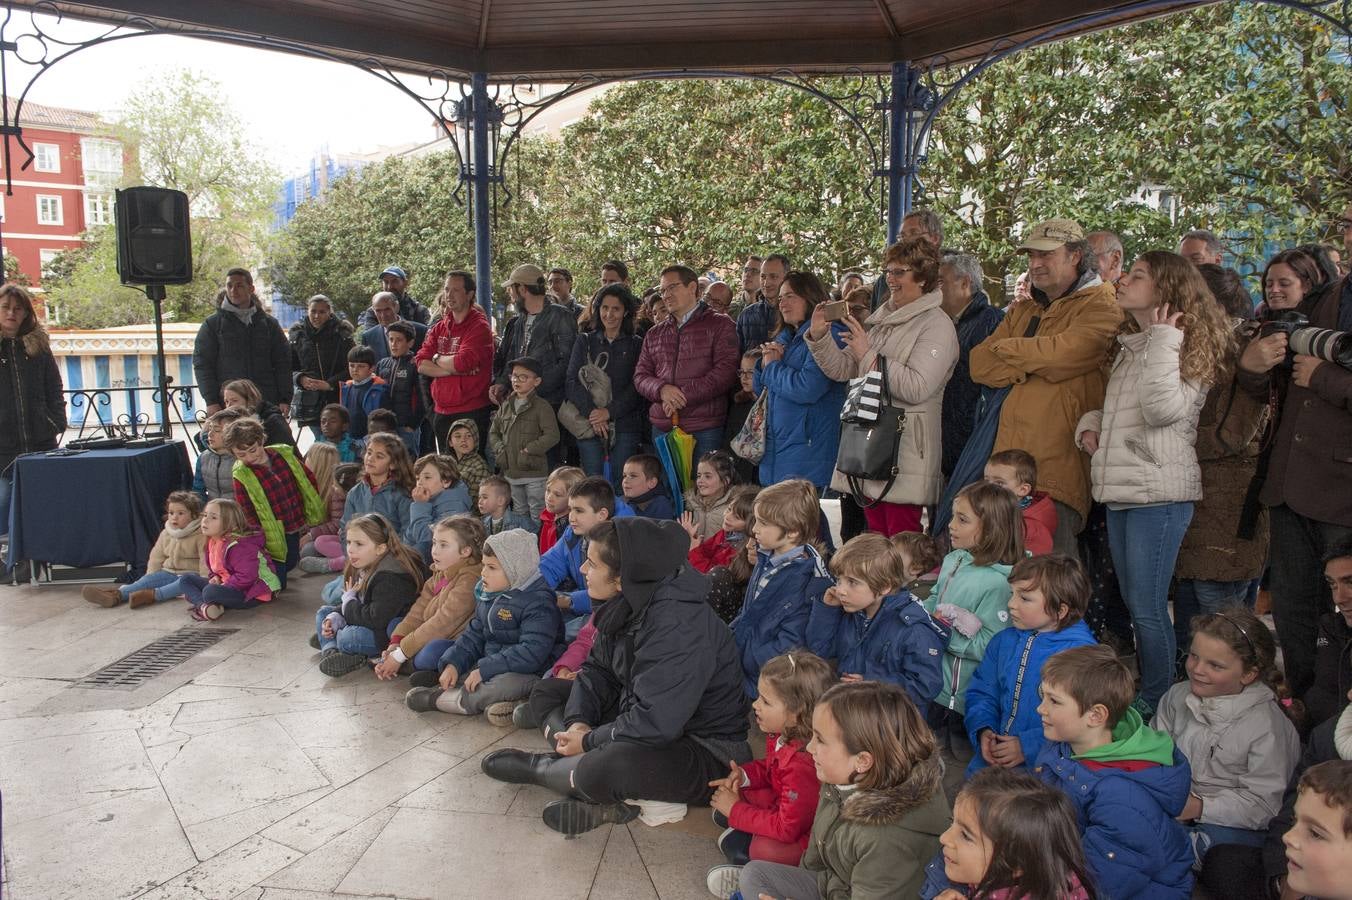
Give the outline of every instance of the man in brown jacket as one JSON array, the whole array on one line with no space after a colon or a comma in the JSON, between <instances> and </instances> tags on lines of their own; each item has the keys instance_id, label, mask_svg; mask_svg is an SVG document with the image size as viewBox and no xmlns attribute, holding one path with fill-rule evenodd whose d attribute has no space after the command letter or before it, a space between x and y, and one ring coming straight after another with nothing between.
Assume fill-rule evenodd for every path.
<instances>
[{"instance_id":1,"label":"man in brown jacket","mask_svg":"<svg viewBox=\"0 0 1352 900\"><path fill-rule=\"evenodd\" d=\"M1038 487L1052 497L1059 517L1054 542L1055 551L1077 556L1075 535L1082 529L1090 504L1089 459L1074 444L1074 429L1081 414L1102 407L1107 377L1105 358L1122 319L1113 286L1104 284L1097 273L1095 256L1081 227L1075 221L1054 219L1038 223L1028 231L1018 250L1028 254L1032 301L1014 305L993 333L970 352L971 379L992 388L1012 387L1002 408L993 452L1019 448L1035 456L1038 469Z\"/></svg>"}]
</instances>

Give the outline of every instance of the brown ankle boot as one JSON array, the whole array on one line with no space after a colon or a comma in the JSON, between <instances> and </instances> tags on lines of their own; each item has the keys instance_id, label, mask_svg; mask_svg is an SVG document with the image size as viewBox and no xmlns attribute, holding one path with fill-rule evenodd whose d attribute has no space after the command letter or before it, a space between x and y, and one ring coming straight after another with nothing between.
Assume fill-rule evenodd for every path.
<instances>
[{"instance_id":1,"label":"brown ankle boot","mask_svg":"<svg viewBox=\"0 0 1352 900\"><path fill-rule=\"evenodd\" d=\"M152 605L156 602L154 589L140 589L131 593L129 597L129 605L131 609L137 609L148 605Z\"/></svg>"},{"instance_id":2,"label":"brown ankle boot","mask_svg":"<svg viewBox=\"0 0 1352 900\"><path fill-rule=\"evenodd\" d=\"M81 591L82 597L87 601L106 608L115 607L124 601L118 589L86 584Z\"/></svg>"}]
</instances>

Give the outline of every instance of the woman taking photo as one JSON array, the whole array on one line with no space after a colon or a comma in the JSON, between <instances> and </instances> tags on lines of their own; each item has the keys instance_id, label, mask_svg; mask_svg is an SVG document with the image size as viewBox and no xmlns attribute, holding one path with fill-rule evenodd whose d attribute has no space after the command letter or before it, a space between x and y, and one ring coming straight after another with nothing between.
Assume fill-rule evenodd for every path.
<instances>
[{"instance_id":1,"label":"woman taking photo","mask_svg":"<svg viewBox=\"0 0 1352 900\"><path fill-rule=\"evenodd\" d=\"M54 449L67 424L61 375L51 349L47 333L37 319L31 295L20 285L6 283L0 290L0 533L8 533L13 462L20 454Z\"/></svg>"},{"instance_id":2,"label":"woman taking photo","mask_svg":"<svg viewBox=\"0 0 1352 900\"><path fill-rule=\"evenodd\" d=\"M486 756L482 771L501 782L538 784L566 797L548 804L542 813L546 826L565 834L578 834L608 823L627 823L643 811L647 819L658 813L659 804L706 804L712 794L710 782L727 776L730 761L744 763L752 756L746 739L749 706L742 688L741 668L732 634L707 601L711 582L686 563L687 535L676 522L625 516L592 529L582 570L594 605L595 644L576 676L563 711L563 731L551 733L556 753L534 753L508 748ZM683 809L662 810L672 821Z\"/></svg>"},{"instance_id":3,"label":"woman taking photo","mask_svg":"<svg viewBox=\"0 0 1352 900\"><path fill-rule=\"evenodd\" d=\"M941 309L942 295L938 288L940 259L937 249L923 237L902 240L887 250L884 275L889 292L888 299L861 324L853 315L844 319L843 349L832 335L821 306L814 309L805 339L818 366L828 377L841 383L881 367L885 359L891 405L905 409L906 424L897 449L897 474L890 487L880 481L863 481L863 496L855 497L863 506L869 529L888 536L905 531L920 531L923 506L938 502L942 493L940 420L943 390L957 363L959 348L953 320ZM843 492L851 490L848 477L836 470L830 487Z\"/></svg>"},{"instance_id":4,"label":"woman taking photo","mask_svg":"<svg viewBox=\"0 0 1352 900\"><path fill-rule=\"evenodd\" d=\"M633 387L633 375L642 342L634 333L638 301L623 284L613 284L599 290L591 302L591 324L587 331L577 334L568 365L565 392L566 397L590 423L593 436L577 440L583 470L589 475L602 476L606 455L610 458L612 480L618 492L624 462L635 453L646 422L643 414L646 403ZM579 376L579 371L590 363L604 370L609 379L610 404L603 407L596 406L590 389Z\"/></svg>"},{"instance_id":5,"label":"woman taking photo","mask_svg":"<svg viewBox=\"0 0 1352 900\"><path fill-rule=\"evenodd\" d=\"M1126 316L1109 356L1109 375L1103 409L1085 413L1076 427L1076 444L1091 455L1092 499L1108 506L1107 523L1111 553L1123 597L1131 615L1141 669L1139 704L1143 715L1153 712L1173 680L1176 645L1168 613L1168 595L1178 551L1192 517L1194 502L1201 498L1201 475L1195 448L1199 416L1210 386L1223 378L1235 345L1231 325L1194 265L1175 253L1152 251L1142 255L1119 283L1117 300Z\"/></svg>"},{"instance_id":6,"label":"woman taking photo","mask_svg":"<svg viewBox=\"0 0 1352 900\"><path fill-rule=\"evenodd\" d=\"M298 425L311 428L315 439L320 439L319 418L324 405L339 402L339 383L347 378L347 353L353 346L353 329L349 324L334 315L331 300L318 293L309 299L306 317L292 326L289 335L292 357L293 382L295 389L291 412Z\"/></svg>"},{"instance_id":7,"label":"woman taking photo","mask_svg":"<svg viewBox=\"0 0 1352 900\"><path fill-rule=\"evenodd\" d=\"M825 287L814 274L794 270L787 274L780 288L778 310L784 325L775 339L761 346L761 355L755 366L754 392L767 391L767 437L764 455L759 466L759 483L769 486L795 477L810 480L820 491L830 484L840 437L840 410L844 401L845 385L824 375L806 342L814 309L828 300ZM845 327L836 325L831 328L838 335L846 333Z\"/></svg>"}]
</instances>

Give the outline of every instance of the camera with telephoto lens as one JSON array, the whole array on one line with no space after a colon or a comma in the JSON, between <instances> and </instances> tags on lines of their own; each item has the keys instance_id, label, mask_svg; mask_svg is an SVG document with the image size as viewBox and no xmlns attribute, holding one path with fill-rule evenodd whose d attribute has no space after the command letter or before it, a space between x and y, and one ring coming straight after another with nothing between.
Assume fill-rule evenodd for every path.
<instances>
[{"instance_id":1,"label":"camera with telephoto lens","mask_svg":"<svg viewBox=\"0 0 1352 900\"><path fill-rule=\"evenodd\" d=\"M1288 338L1288 352L1282 366L1291 367L1295 355L1307 355L1336 364L1352 371L1352 334L1310 326L1308 317L1295 310L1269 311L1262 319L1258 337L1263 338L1275 334L1286 334Z\"/></svg>"}]
</instances>

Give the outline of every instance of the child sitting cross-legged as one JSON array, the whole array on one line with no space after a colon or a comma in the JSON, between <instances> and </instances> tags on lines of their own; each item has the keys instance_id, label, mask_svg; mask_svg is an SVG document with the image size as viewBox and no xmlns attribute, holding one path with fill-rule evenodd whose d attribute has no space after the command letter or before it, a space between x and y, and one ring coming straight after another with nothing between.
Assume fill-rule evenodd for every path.
<instances>
[{"instance_id":1,"label":"child sitting cross-legged","mask_svg":"<svg viewBox=\"0 0 1352 900\"><path fill-rule=\"evenodd\" d=\"M1077 559L1057 554L1022 559L1013 568L1008 579L1013 589L1008 603L1010 626L994 635L967 689L964 720L972 746L977 750L967 768L969 775L989 765L1010 768L1031 765L1043 748L1042 724L1038 715L1040 671L1045 661L1062 650L1096 643L1083 620L1091 591L1087 576Z\"/></svg>"},{"instance_id":2,"label":"child sitting cross-legged","mask_svg":"<svg viewBox=\"0 0 1352 900\"><path fill-rule=\"evenodd\" d=\"M326 503L328 514L326 520L302 533L300 543L301 559L305 558L316 539L324 535L336 535L341 526L342 515L345 505L347 492L338 481L337 471L340 464L337 449L332 445L316 441L305 454L305 463L314 476L317 490Z\"/></svg>"},{"instance_id":3,"label":"child sitting cross-legged","mask_svg":"<svg viewBox=\"0 0 1352 900\"><path fill-rule=\"evenodd\" d=\"M347 492L342 517L344 526L356 517L372 513L379 513L402 534L409 523L411 502L410 494L415 485L415 478L403 442L394 434L376 433L367 436L362 466L362 478ZM300 568L306 572L318 574L341 571L346 563L344 542L336 534L319 536L300 561Z\"/></svg>"},{"instance_id":4,"label":"child sitting cross-legged","mask_svg":"<svg viewBox=\"0 0 1352 900\"><path fill-rule=\"evenodd\" d=\"M587 477L582 469L572 466L561 466L552 471L546 480L544 508L540 515L538 531L538 549L543 557L560 539L569 525L569 495L573 487Z\"/></svg>"},{"instance_id":5,"label":"child sitting cross-legged","mask_svg":"<svg viewBox=\"0 0 1352 900\"><path fill-rule=\"evenodd\" d=\"M476 606L469 626L443 654L438 687L413 687L404 698L409 708L421 712L434 710L466 716L486 712L491 723L510 727L517 702L526 698L554 659L562 652L562 624L554 593L538 573L539 557L535 534L521 528L489 536L484 546L481 579L475 590Z\"/></svg>"},{"instance_id":6,"label":"child sitting cross-legged","mask_svg":"<svg viewBox=\"0 0 1352 900\"><path fill-rule=\"evenodd\" d=\"M431 561L432 524L450 516L471 511L471 503L467 488L461 479L458 467L450 457L436 454L426 454L413 463L415 482L411 493L408 522L403 531L403 540L427 562Z\"/></svg>"},{"instance_id":7,"label":"child sitting cross-legged","mask_svg":"<svg viewBox=\"0 0 1352 900\"><path fill-rule=\"evenodd\" d=\"M1037 467L1035 458L1025 450L1011 449L992 454L984 469L984 481L1007 488L1017 497L1024 529L1024 546L1034 557L1052 552L1058 517L1054 503L1048 494L1036 491Z\"/></svg>"},{"instance_id":8,"label":"child sitting cross-legged","mask_svg":"<svg viewBox=\"0 0 1352 900\"><path fill-rule=\"evenodd\" d=\"M799 650L769 660L760 672L758 696L752 707L758 728L766 734L766 756L742 766L732 763L728 777L709 783L716 789L710 803L715 824L725 829L716 842L728 863L712 867L705 877L710 893L726 899L736 891L742 867L753 858L796 866L804 855L817 805L819 786L812 758L805 749L812 736L812 715L817 699L833 685L831 666L814 654Z\"/></svg>"},{"instance_id":9,"label":"child sitting cross-legged","mask_svg":"<svg viewBox=\"0 0 1352 900\"><path fill-rule=\"evenodd\" d=\"M684 496L685 511L679 521L687 531L703 540L713 537L723 526L726 511L737 478L733 456L725 450L716 450L705 454L698 462L694 476L694 483Z\"/></svg>"},{"instance_id":10,"label":"child sitting cross-legged","mask_svg":"<svg viewBox=\"0 0 1352 900\"><path fill-rule=\"evenodd\" d=\"M203 512L200 530L206 542L205 553L208 577L186 572L179 577L179 585L190 606L190 615L200 621L216 621L228 609L247 609L271 600L280 587L272 558L265 550L263 536L251 528L240 505L231 500L218 499L208 502Z\"/></svg>"},{"instance_id":11,"label":"child sitting cross-legged","mask_svg":"<svg viewBox=\"0 0 1352 900\"><path fill-rule=\"evenodd\" d=\"M1300 778L1295 809L1295 824L1283 838L1288 868L1286 887L1291 896L1303 896L1318 900L1352 900L1352 760L1329 760L1312 767Z\"/></svg>"},{"instance_id":12,"label":"child sitting cross-legged","mask_svg":"<svg viewBox=\"0 0 1352 900\"><path fill-rule=\"evenodd\" d=\"M88 585L82 588L82 597L92 603L109 608L128 601L132 610L183 595L178 577L191 572L205 577L209 575L206 566L203 539L201 532L201 501L193 491L176 491L169 494L165 504L165 527L150 552L145 575L129 584L111 587Z\"/></svg>"},{"instance_id":13,"label":"child sitting cross-legged","mask_svg":"<svg viewBox=\"0 0 1352 900\"><path fill-rule=\"evenodd\" d=\"M1191 768L1168 734L1149 728L1132 705L1136 690L1133 675L1109 647L1096 645L1071 648L1054 655L1042 666L1039 710L1046 742L1032 769L1040 779L1064 792L1074 805L1081 826L1087 863L1096 884L1109 886L1113 897L1190 898L1193 884L1192 869L1194 857L1188 835L1178 820L1190 797Z\"/></svg>"},{"instance_id":14,"label":"child sitting cross-legged","mask_svg":"<svg viewBox=\"0 0 1352 900\"><path fill-rule=\"evenodd\" d=\"M503 476L493 475L485 478L480 482L478 498L478 510L488 535L492 535L515 529L533 531L536 523L513 508L512 490L510 484Z\"/></svg>"},{"instance_id":15,"label":"child sitting cross-legged","mask_svg":"<svg viewBox=\"0 0 1352 900\"><path fill-rule=\"evenodd\" d=\"M394 679L403 669L436 674L441 656L465 629L474 611L474 589L482 570L482 549L486 536L482 523L473 516L461 514L440 520L431 529L432 574L425 582L408 615L391 619L389 627L389 643L375 669L376 676L382 680Z\"/></svg>"},{"instance_id":16,"label":"child sitting cross-legged","mask_svg":"<svg viewBox=\"0 0 1352 900\"><path fill-rule=\"evenodd\" d=\"M401 542L396 527L381 514L369 514L356 517L346 524L347 562L343 576L344 588L338 605L323 605L316 612L316 634L311 637L311 645L321 651L320 672L333 677L341 676L368 665L372 657L379 657L387 644L390 622L407 611L422 587L425 572L418 556Z\"/></svg>"},{"instance_id":17,"label":"child sitting cross-legged","mask_svg":"<svg viewBox=\"0 0 1352 900\"><path fill-rule=\"evenodd\" d=\"M703 539L693 524L683 517L681 523L690 537L689 561L696 570L708 574L714 567L725 566L744 548L748 535L755 499L760 489L755 486L739 486L731 489L723 512L721 528L711 536Z\"/></svg>"},{"instance_id":18,"label":"child sitting cross-legged","mask_svg":"<svg viewBox=\"0 0 1352 900\"><path fill-rule=\"evenodd\" d=\"M949 630L936 622L903 586L910 578L902 554L885 536L869 531L847 541L831 560L830 567L837 581L814 603L807 629L807 646L817 654L835 660L842 681L888 681L904 688L918 708L928 707L943 685L942 660Z\"/></svg>"},{"instance_id":19,"label":"child sitting cross-legged","mask_svg":"<svg viewBox=\"0 0 1352 900\"><path fill-rule=\"evenodd\" d=\"M198 456L194 472L193 489L203 504L212 499L233 499L234 494L232 469L236 458L224 445L225 431L232 422L250 416L244 408L224 408L206 419L197 443L202 444L201 436L205 435L205 444Z\"/></svg>"}]
</instances>

